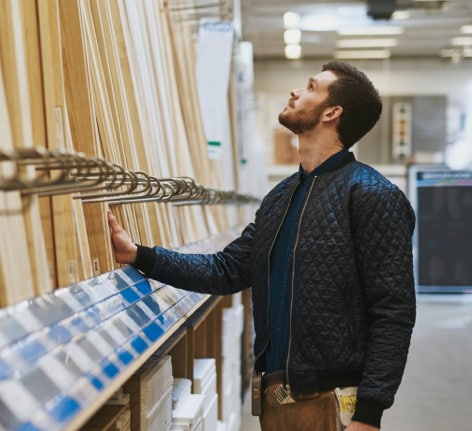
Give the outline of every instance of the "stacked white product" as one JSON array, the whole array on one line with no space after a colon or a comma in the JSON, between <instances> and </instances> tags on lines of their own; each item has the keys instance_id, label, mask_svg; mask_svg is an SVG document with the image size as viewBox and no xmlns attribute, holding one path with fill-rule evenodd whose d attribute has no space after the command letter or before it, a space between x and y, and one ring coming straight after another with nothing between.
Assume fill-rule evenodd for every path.
<instances>
[{"instance_id":1,"label":"stacked white product","mask_svg":"<svg viewBox=\"0 0 472 431\"><path fill-rule=\"evenodd\" d=\"M225 426L224 431L236 431L240 429L241 417L241 349L243 326L243 305L238 300L238 295L235 295L234 304L231 308L225 308L223 312L223 332L222 349L223 353L222 368L222 380L223 384L222 403L222 420Z\"/></svg>"},{"instance_id":2,"label":"stacked white product","mask_svg":"<svg viewBox=\"0 0 472 431\"><path fill-rule=\"evenodd\" d=\"M204 395L191 393L191 388L192 382L188 379L175 379L172 397L172 431L203 431L203 407Z\"/></svg>"},{"instance_id":3,"label":"stacked white product","mask_svg":"<svg viewBox=\"0 0 472 431\"><path fill-rule=\"evenodd\" d=\"M146 402L148 407L142 410L141 429L146 430L170 430L171 420L171 413L173 380L171 358L170 356L165 356L159 362L159 366L152 375L150 373L145 390L148 393ZM142 405L144 405L142 399Z\"/></svg>"},{"instance_id":4,"label":"stacked white product","mask_svg":"<svg viewBox=\"0 0 472 431\"><path fill-rule=\"evenodd\" d=\"M172 422L172 399L173 381L171 356L165 356L158 358L152 358L149 362L146 368L132 377L125 386L132 395L131 402L131 413L132 429L143 431L153 430L154 431L170 431Z\"/></svg>"},{"instance_id":5,"label":"stacked white product","mask_svg":"<svg viewBox=\"0 0 472 431\"><path fill-rule=\"evenodd\" d=\"M193 391L196 394L201 394L204 396L203 407L203 431L216 431L218 416L218 404L217 385L216 362L214 358L206 358L204 359L194 359L194 366Z\"/></svg>"}]
</instances>

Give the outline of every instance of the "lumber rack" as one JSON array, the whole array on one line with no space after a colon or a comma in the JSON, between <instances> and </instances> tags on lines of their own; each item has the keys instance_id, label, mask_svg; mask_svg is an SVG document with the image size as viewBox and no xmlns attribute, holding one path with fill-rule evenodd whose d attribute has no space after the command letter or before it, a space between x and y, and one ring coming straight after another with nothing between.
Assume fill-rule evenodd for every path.
<instances>
[{"instance_id":1,"label":"lumber rack","mask_svg":"<svg viewBox=\"0 0 472 431\"><path fill-rule=\"evenodd\" d=\"M190 177L157 178L141 171L128 170L115 163L111 163L99 158L87 156L83 154L58 150L48 150L40 148L24 148L26 149L0 150L0 191L6 192L19 191L26 201L33 196L51 196L70 193L74 199L80 199L83 203L104 202L119 204L149 202L171 202L179 205L202 204L235 204L258 203L258 198L233 191L228 191L202 186Z\"/></svg>"}]
</instances>

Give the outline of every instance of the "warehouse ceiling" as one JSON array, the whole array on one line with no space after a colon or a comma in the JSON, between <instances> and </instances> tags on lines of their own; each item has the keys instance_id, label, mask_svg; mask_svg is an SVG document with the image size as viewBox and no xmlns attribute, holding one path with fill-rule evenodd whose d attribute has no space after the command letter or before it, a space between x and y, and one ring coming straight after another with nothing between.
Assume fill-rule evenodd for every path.
<instances>
[{"instance_id":1,"label":"warehouse ceiling","mask_svg":"<svg viewBox=\"0 0 472 431\"><path fill-rule=\"evenodd\" d=\"M284 14L289 11L294 12L300 19L291 26L300 31L301 58L307 59L328 58L366 58L373 56L379 58L405 58L412 59L435 58L444 58L448 61L458 62L472 58L472 0L431 1L427 0L367 0L363 1L315 0L310 1L292 0L241 0L242 39L253 43L255 60L285 58L284 25ZM380 27L396 31L394 35L366 35L366 28L371 31ZM297 32L291 36L297 36Z\"/></svg>"}]
</instances>

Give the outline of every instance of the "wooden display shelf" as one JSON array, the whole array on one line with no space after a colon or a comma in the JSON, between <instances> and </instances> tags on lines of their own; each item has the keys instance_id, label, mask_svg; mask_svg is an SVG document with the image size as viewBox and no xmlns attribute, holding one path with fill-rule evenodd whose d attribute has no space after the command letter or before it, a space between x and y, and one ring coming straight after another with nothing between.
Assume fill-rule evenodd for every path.
<instances>
[{"instance_id":1,"label":"wooden display shelf","mask_svg":"<svg viewBox=\"0 0 472 431\"><path fill-rule=\"evenodd\" d=\"M176 377L193 378L193 361L197 358L215 358L219 375L218 387L221 392L221 362L222 314L225 306L231 306L232 297L219 297L184 291L149 280L133 268L128 266L0 310L0 400L4 406L0 420L0 427L14 431L27 428L33 430L78 430L97 414L103 415L102 407L154 355L172 355L173 373ZM227 243L229 233L189 247L192 252L207 252ZM12 395L21 397L23 403L17 403Z\"/></svg>"}]
</instances>

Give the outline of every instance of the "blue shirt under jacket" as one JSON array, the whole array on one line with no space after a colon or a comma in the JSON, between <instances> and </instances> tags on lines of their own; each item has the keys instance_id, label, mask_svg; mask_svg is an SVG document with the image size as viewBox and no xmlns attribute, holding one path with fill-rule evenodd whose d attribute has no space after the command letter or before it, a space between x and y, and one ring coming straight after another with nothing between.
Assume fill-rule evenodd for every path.
<instances>
[{"instance_id":1,"label":"blue shirt under jacket","mask_svg":"<svg viewBox=\"0 0 472 431\"><path fill-rule=\"evenodd\" d=\"M293 268L293 251L295 238L303 203L307 196L313 178L331 170L348 151L347 147L329 158L319 166L309 173L304 172L301 165L299 169L300 182L294 193L291 203L276 240L271 255L271 263L269 281L269 308L270 344L265 354L266 369L267 373L284 370L288 351L291 283Z\"/></svg>"}]
</instances>

